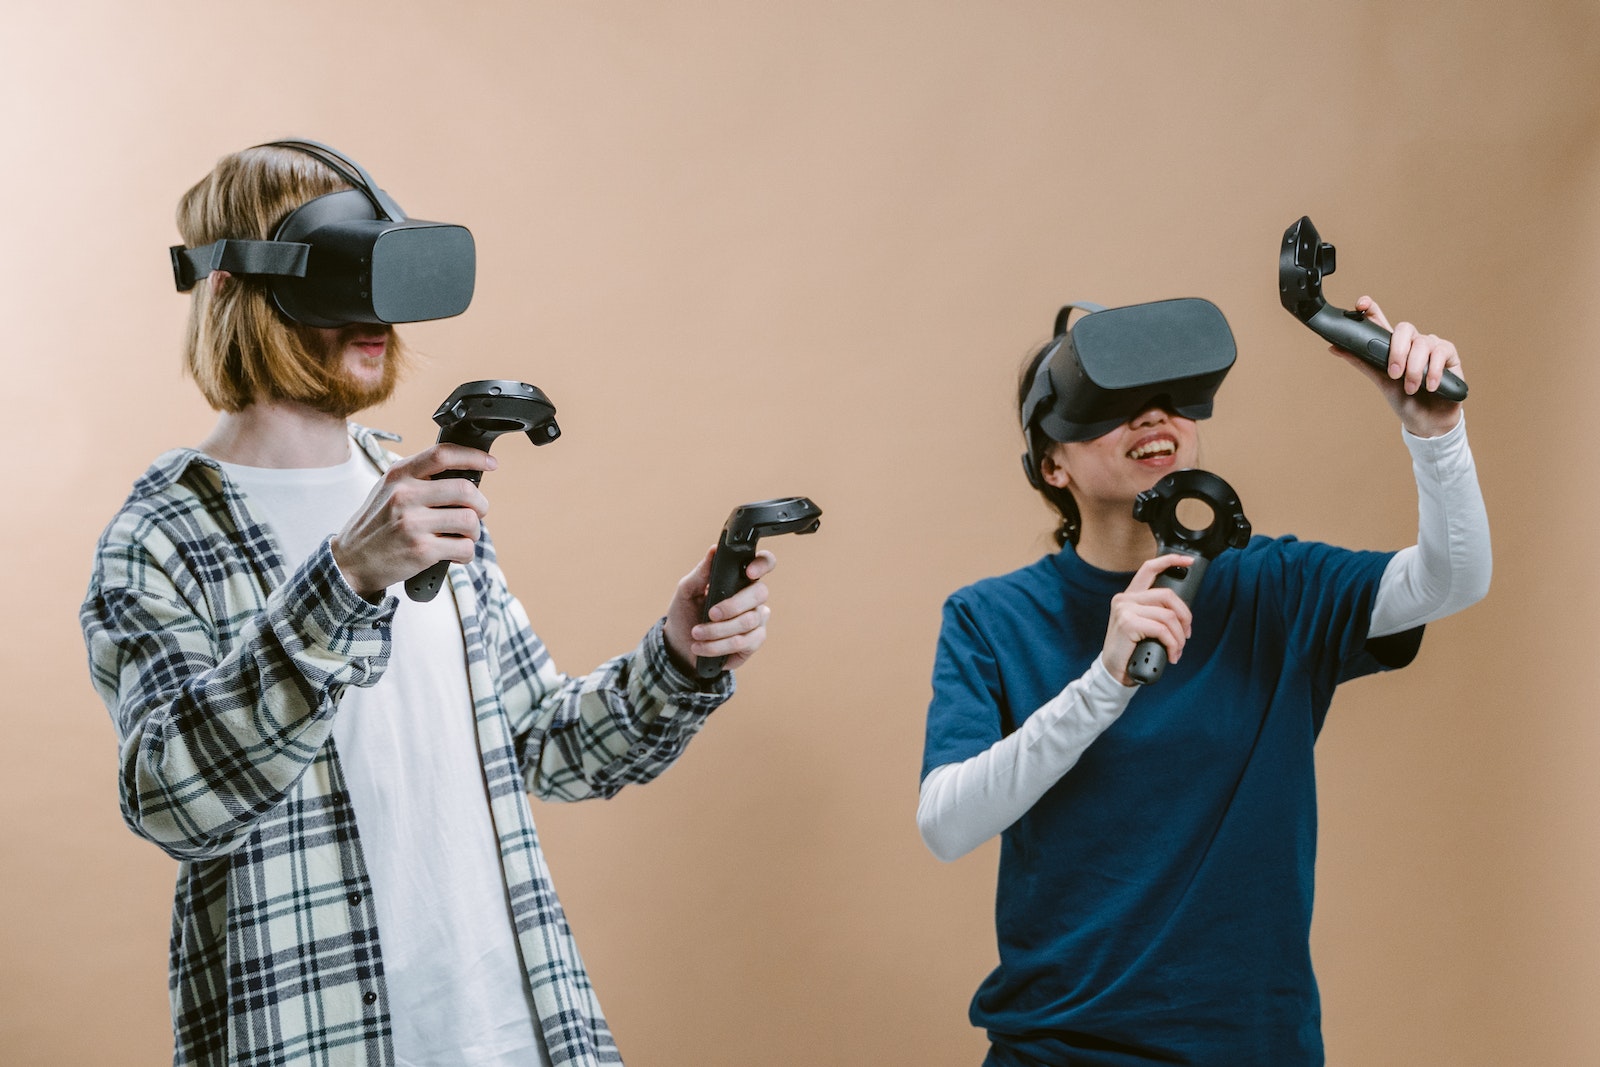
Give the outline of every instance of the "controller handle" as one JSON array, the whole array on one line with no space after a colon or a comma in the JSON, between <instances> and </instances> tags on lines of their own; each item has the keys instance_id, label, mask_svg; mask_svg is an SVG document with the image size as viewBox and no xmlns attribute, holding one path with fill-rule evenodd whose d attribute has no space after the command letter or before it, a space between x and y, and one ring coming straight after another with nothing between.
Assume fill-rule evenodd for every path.
<instances>
[{"instance_id":1,"label":"controller handle","mask_svg":"<svg viewBox=\"0 0 1600 1067\"><path fill-rule=\"evenodd\" d=\"M560 436L560 429L555 419L555 408L542 391L530 384L508 380L481 380L460 385L435 411L432 419L441 427L438 441L465 445L488 452L494 440L504 433L525 432L536 446L547 444ZM411 601L430 602L442 587L450 561L440 560L405 582L405 590ZM444 470L433 478L464 478L479 485L482 471L472 470Z\"/></svg>"},{"instance_id":2,"label":"controller handle","mask_svg":"<svg viewBox=\"0 0 1600 1067\"><path fill-rule=\"evenodd\" d=\"M1168 658L1165 647L1155 638L1146 638L1137 643L1127 666L1127 672L1134 681L1142 685L1149 685L1159 680L1168 664ZM1204 556L1194 555L1190 566L1166 568L1152 583L1153 587L1174 589L1185 603L1192 606L1200 587L1209 562ZM1192 550L1185 546L1159 545L1158 554L1176 553L1191 554Z\"/></svg>"},{"instance_id":3,"label":"controller handle","mask_svg":"<svg viewBox=\"0 0 1600 1067\"><path fill-rule=\"evenodd\" d=\"M1325 303L1305 324L1317 334L1338 347L1352 353L1377 369L1387 372L1392 334L1358 311L1342 311ZM1435 393L1443 399L1458 403L1466 399L1468 388L1465 382L1452 371L1444 370Z\"/></svg>"},{"instance_id":4,"label":"controller handle","mask_svg":"<svg viewBox=\"0 0 1600 1067\"><path fill-rule=\"evenodd\" d=\"M806 497L786 497L746 504L734 509L721 532L711 566L707 593L701 610L701 622L708 622L710 608L752 583L745 570L756 557L760 537L790 533L807 534L815 532L820 526L821 509ZM695 674L702 679L713 679L722 671L725 657L698 657Z\"/></svg>"},{"instance_id":5,"label":"controller handle","mask_svg":"<svg viewBox=\"0 0 1600 1067\"><path fill-rule=\"evenodd\" d=\"M1356 310L1343 310L1328 304L1321 293L1322 278L1336 271L1335 246L1322 241L1308 216L1304 216L1286 230L1280 252L1279 276L1280 299L1284 307L1326 341L1355 355L1375 368L1386 372L1392 334ZM1466 400L1468 386L1457 374L1446 370L1434 394L1456 403Z\"/></svg>"}]
</instances>

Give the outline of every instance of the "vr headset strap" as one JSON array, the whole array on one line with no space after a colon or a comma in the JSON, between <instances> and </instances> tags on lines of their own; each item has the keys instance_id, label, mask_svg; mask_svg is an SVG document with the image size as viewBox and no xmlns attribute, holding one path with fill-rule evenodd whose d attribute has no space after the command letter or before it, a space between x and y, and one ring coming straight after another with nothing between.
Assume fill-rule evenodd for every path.
<instances>
[{"instance_id":1,"label":"vr headset strap","mask_svg":"<svg viewBox=\"0 0 1600 1067\"><path fill-rule=\"evenodd\" d=\"M1054 396L1049 376L1049 366L1059 345L1052 345L1050 353L1040 360L1021 411L1024 430L1031 432L1032 426L1040 408ZM1078 301L1065 304L1056 315L1053 337L1059 338L1067 332L1067 324L1071 314L1075 309L1090 313L1107 310L1104 305L1086 301Z\"/></svg>"},{"instance_id":2,"label":"vr headset strap","mask_svg":"<svg viewBox=\"0 0 1600 1067\"><path fill-rule=\"evenodd\" d=\"M1040 360L1020 412L1027 451L1021 457L1024 470L1030 484L1036 489L1043 490L1045 486L1038 472L1038 464L1033 451L1034 426L1040 410L1054 398L1054 392L1049 373L1051 363L1060 342L1053 342L1050 351ZM1092 313L1106 310L1105 305L1086 301L1067 302L1059 311L1054 322L1053 337L1059 339L1066 333L1071 313L1076 310Z\"/></svg>"},{"instance_id":3,"label":"vr headset strap","mask_svg":"<svg viewBox=\"0 0 1600 1067\"><path fill-rule=\"evenodd\" d=\"M1082 301L1065 304L1057 314L1054 325L1053 336L1058 337L1067 332L1068 321L1073 310L1081 310L1087 313L1092 313L1106 310L1105 306L1097 303Z\"/></svg>"},{"instance_id":4,"label":"vr headset strap","mask_svg":"<svg viewBox=\"0 0 1600 1067\"><path fill-rule=\"evenodd\" d=\"M396 222L404 221L407 217L396 201L377 186L368 173L354 160L328 145L314 141L298 139L287 139L267 143L256 147L285 147L313 156L335 171L350 185L363 192L373 204L380 217Z\"/></svg>"},{"instance_id":5,"label":"vr headset strap","mask_svg":"<svg viewBox=\"0 0 1600 1067\"><path fill-rule=\"evenodd\" d=\"M301 243L237 239L225 239L191 249L179 245L170 247L175 283L179 292L187 292L202 278L217 270L243 275L268 275L302 277L306 274L310 245Z\"/></svg>"}]
</instances>

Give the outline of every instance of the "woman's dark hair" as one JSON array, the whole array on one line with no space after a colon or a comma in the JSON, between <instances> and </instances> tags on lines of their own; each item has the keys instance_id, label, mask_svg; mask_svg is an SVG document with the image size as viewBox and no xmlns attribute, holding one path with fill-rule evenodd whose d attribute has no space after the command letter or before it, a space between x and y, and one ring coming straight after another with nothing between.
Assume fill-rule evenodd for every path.
<instances>
[{"instance_id":1,"label":"woman's dark hair","mask_svg":"<svg viewBox=\"0 0 1600 1067\"><path fill-rule=\"evenodd\" d=\"M1057 513L1060 520L1054 536L1058 548L1070 544L1077 545L1081 530L1081 517L1076 501L1067 489L1041 484L1038 491ZM1054 342L1053 339L1028 357L1019 376L1016 401L1020 420L1023 416L1022 408L1040 364ZM1024 424L1022 428L1028 453L1035 463L1041 462L1055 443L1037 428Z\"/></svg>"}]
</instances>

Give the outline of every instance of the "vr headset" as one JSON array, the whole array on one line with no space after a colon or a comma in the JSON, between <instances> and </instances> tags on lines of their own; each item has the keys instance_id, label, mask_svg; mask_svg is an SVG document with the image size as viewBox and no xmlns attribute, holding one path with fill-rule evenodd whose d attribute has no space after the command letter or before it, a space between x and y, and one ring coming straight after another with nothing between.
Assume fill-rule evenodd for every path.
<instances>
[{"instance_id":1,"label":"vr headset","mask_svg":"<svg viewBox=\"0 0 1600 1067\"><path fill-rule=\"evenodd\" d=\"M1189 419L1203 419L1211 416L1214 395L1236 358L1236 344L1224 316L1215 305L1201 298L1180 298L1109 309L1083 301L1064 306L1055 318L1055 339L1041 358L1019 414L1029 450L1021 457L1031 485L1042 489L1035 446L1035 431L1056 442L1088 441L1106 434L1154 404ZM1088 311L1067 329L1072 310Z\"/></svg>"},{"instance_id":2,"label":"vr headset","mask_svg":"<svg viewBox=\"0 0 1600 1067\"><path fill-rule=\"evenodd\" d=\"M461 226L408 218L398 204L355 162L327 145L305 140L285 140L256 147L286 147L319 159L353 187L314 198L288 214L268 241L226 238L194 249L175 245L170 250L176 288L185 293L214 270L264 278L279 310L291 320L311 327L335 327L355 323L401 323L445 318L461 314L469 305L475 284L475 245L470 231Z\"/></svg>"}]
</instances>

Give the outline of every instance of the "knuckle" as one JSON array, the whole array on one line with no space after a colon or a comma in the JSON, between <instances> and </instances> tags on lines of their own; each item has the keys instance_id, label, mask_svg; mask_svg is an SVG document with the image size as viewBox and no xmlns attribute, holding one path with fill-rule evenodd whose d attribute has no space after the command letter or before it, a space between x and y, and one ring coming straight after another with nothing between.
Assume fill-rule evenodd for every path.
<instances>
[{"instance_id":1,"label":"knuckle","mask_svg":"<svg viewBox=\"0 0 1600 1067\"><path fill-rule=\"evenodd\" d=\"M408 509L414 506L418 492L417 483L413 481L400 481L392 485L388 494L390 507L402 509Z\"/></svg>"},{"instance_id":2,"label":"knuckle","mask_svg":"<svg viewBox=\"0 0 1600 1067\"><path fill-rule=\"evenodd\" d=\"M413 510L405 510L400 512L394 517L392 527L399 538L403 541L414 544L422 538L421 522L421 516Z\"/></svg>"}]
</instances>

